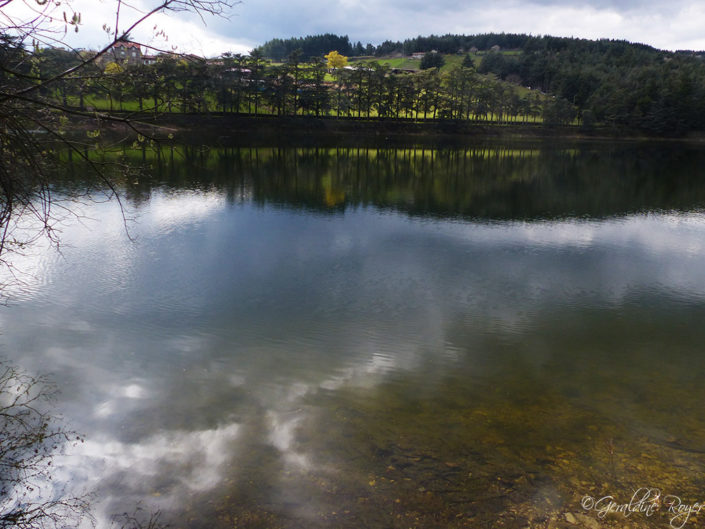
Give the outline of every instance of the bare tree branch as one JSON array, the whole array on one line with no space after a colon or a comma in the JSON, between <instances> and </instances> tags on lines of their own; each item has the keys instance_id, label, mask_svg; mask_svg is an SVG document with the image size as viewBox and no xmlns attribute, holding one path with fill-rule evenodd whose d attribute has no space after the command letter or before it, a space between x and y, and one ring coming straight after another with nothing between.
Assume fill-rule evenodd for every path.
<instances>
[{"instance_id":1,"label":"bare tree branch","mask_svg":"<svg viewBox=\"0 0 705 529\"><path fill-rule=\"evenodd\" d=\"M20 250L42 235L58 246L59 240L55 227L54 210L64 207L54 201L47 164L47 154L52 152L51 142L61 145L79 158L97 174L111 197L116 197L121 208L122 204L116 185L107 175L104 166L90 159L75 141L67 138L61 130L68 117L120 124L135 133L158 142L158 136L147 131L158 130L129 114L117 115L107 112L90 112L80 108L73 108L55 96L66 84L89 81L99 87L106 75L91 72L97 62L120 42L127 41L129 34L151 17L160 12L194 12L202 17L206 15L225 16L230 8L239 2L232 0L160 0L145 12L139 12L125 0L114 0L115 27L109 40L102 48L88 56L75 50L76 63L62 70L47 75L36 69L40 54L27 52L27 42L60 44L68 27L78 27L80 16L72 9L70 0L0 0L0 79L0 263L10 267L4 256L7 252ZM39 228L35 235L15 236L19 218L30 217ZM8 7L24 7L26 16L21 21L15 11L11 14ZM133 10L133 20L125 20L129 9Z\"/></svg>"},{"instance_id":2,"label":"bare tree branch","mask_svg":"<svg viewBox=\"0 0 705 529\"><path fill-rule=\"evenodd\" d=\"M69 430L64 429L57 418L52 415L50 405L57 390L45 377L33 377L0 361L0 430L3 434L0 438L0 528L38 529L58 529L67 525L77 526L83 518L90 517L88 498L69 495L60 499L47 499L42 497L51 486L52 463L55 455L61 453L65 446L82 442L81 437Z\"/></svg>"},{"instance_id":3,"label":"bare tree branch","mask_svg":"<svg viewBox=\"0 0 705 529\"><path fill-rule=\"evenodd\" d=\"M126 30L120 33L117 32L117 26L121 4L121 0L118 0L116 26L113 40L107 44L94 55L71 68L39 84L27 87L13 94L0 97L0 105L13 95L24 95L41 89L76 72L101 58L119 42L126 41L130 33L149 18L160 12L167 11L179 12L188 11L194 11L203 19L203 13L215 16L224 16L228 9L239 3L239 1L227 0L165 0L130 24Z\"/></svg>"}]
</instances>

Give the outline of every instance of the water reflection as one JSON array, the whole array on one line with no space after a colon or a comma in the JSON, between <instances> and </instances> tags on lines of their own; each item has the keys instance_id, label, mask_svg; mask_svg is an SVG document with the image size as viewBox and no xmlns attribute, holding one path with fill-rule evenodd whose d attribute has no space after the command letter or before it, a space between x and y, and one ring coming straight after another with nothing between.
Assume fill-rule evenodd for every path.
<instances>
[{"instance_id":1,"label":"water reflection","mask_svg":"<svg viewBox=\"0 0 705 529\"><path fill-rule=\"evenodd\" d=\"M568 514L590 526L579 503L583 494L624 496L640 486L656 486L691 501L701 501L705 426L700 412L705 281L705 228L699 151L601 150L592 146L568 151L504 148L496 151L218 149L151 153L155 171L127 184L135 217L129 242L115 203L86 205L86 216L101 221L65 229L65 255L49 252L33 257L37 283L21 301L3 313L2 345L30 372L51 371L63 387L61 407L87 439L65 464L61 478L99 491L98 524L138 501L165 511L188 527L515 527L561 525ZM637 519L636 526L663 526L664 516Z\"/></svg>"},{"instance_id":2,"label":"water reflection","mask_svg":"<svg viewBox=\"0 0 705 529\"><path fill-rule=\"evenodd\" d=\"M99 154L102 161L119 160L146 168L141 174L125 178L126 192L135 205L150 200L154 189L215 191L230 203L269 204L332 213L344 211L348 208L371 205L424 217L479 219L552 219L566 217L602 217L652 211L688 211L701 207L705 201L702 170L705 154L701 149L677 145L619 145L579 144L560 149L552 146L519 143L512 145L485 145L460 148L370 148L270 148L167 146L139 151L128 149ZM85 183L79 175L90 173L74 163L67 186L80 189Z\"/></svg>"},{"instance_id":3,"label":"water reflection","mask_svg":"<svg viewBox=\"0 0 705 529\"><path fill-rule=\"evenodd\" d=\"M54 415L50 402L56 391L46 378L32 376L5 362L0 362L0 457L0 528L16 527L23 528L39 527L56 528L72 525L76 526L89 517L88 497L68 490L65 483L53 481L53 465L68 447L82 442L80 436L62 426L60 417Z\"/></svg>"}]
</instances>

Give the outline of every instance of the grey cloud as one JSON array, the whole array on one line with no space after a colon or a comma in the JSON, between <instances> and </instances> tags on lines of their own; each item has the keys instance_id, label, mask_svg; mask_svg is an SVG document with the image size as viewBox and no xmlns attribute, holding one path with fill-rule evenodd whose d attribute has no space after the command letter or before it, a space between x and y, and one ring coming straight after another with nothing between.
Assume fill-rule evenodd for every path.
<instances>
[{"instance_id":1,"label":"grey cloud","mask_svg":"<svg viewBox=\"0 0 705 529\"><path fill-rule=\"evenodd\" d=\"M237 6L230 21L217 21L209 26L219 34L251 43L262 43L272 38L283 38L330 32L349 36L352 41L379 43L385 39L400 40L421 35L451 33L476 33L500 31L587 37L622 38L664 46L664 38L671 39L673 48L682 36L674 33L665 37L661 32L657 38L648 24L634 22L651 16L667 22L676 13L696 4L687 0L677 0L667 3L654 0L530 0L501 0L490 3L475 1L441 0L434 2L418 0L405 1L401 0L382 1L338 0L334 2L323 2L316 0L294 0L284 3L273 0L251 0ZM590 8L597 12L604 11L605 15L617 13L623 17L620 28L607 28L600 22L576 20L568 27L565 19L558 16L549 21L549 15L559 15L561 10Z\"/></svg>"},{"instance_id":2,"label":"grey cloud","mask_svg":"<svg viewBox=\"0 0 705 529\"><path fill-rule=\"evenodd\" d=\"M679 0L673 2L665 3L659 0L592 0L588 1L578 0L533 0L530 2L515 2L521 6L525 6L533 4L544 5L549 5L559 7L590 7L598 9L610 9L621 12L624 12L636 9L645 9L651 11L665 11L673 9L674 5L685 3Z\"/></svg>"}]
</instances>

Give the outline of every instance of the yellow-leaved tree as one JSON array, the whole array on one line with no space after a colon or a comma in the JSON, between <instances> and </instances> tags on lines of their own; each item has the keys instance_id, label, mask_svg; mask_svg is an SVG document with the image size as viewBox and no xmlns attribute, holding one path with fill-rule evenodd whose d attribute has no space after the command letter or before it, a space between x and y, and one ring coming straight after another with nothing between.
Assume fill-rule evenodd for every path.
<instances>
[{"instance_id":1,"label":"yellow-leaved tree","mask_svg":"<svg viewBox=\"0 0 705 529\"><path fill-rule=\"evenodd\" d=\"M108 75L115 75L123 72L125 70L122 66L115 62L109 62L106 66L104 72Z\"/></svg>"},{"instance_id":2,"label":"yellow-leaved tree","mask_svg":"<svg viewBox=\"0 0 705 529\"><path fill-rule=\"evenodd\" d=\"M337 51L333 50L323 57L327 60L327 68L334 69L341 68L345 67L348 63L348 58Z\"/></svg>"}]
</instances>

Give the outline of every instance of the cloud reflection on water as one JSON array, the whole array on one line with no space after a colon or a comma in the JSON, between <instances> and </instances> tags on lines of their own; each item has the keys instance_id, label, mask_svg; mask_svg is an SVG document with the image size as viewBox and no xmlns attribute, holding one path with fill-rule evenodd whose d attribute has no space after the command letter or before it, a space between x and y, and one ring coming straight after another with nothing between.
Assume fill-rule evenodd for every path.
<instances>
[{"instance_id":1,"label":"cloud reflection on water","mask_svg":"<svg viewBox=\"0 0 705 529\"><path fill-rule=\"evenodd\" d=\"M399 373L414 373L419 386L432 384L434 371L451 371L458 362L474 362L491 339L519 342L567 312L628 306L634 298L705 300L705 218L701 213L636 215L599 221L563 220L547 222L423 222L362 207L330 218L250 206L227 208L217 194L191 192L184 194L159 194L141 207L135 230L139 243L128 252L121 224L115 221L68 228L64 235L69 247L62 261L48 255L37 281L44 286L4 315L4 348L36 372L51 370L66 389L62 407L87 435L86 445L65 461L75 482L102 491L106 509L141 499L164 509L180 508L191 494L217 490L244 464L246 445L256 454L265 445L275 449L284 467L295 472L328 471L297 437L316 415L316 395L355 386L369 389ZM113 205L95 205L91 216L104 218ZM296 499L297 490L278 491Z\"/></svg>"}]
</instances>

